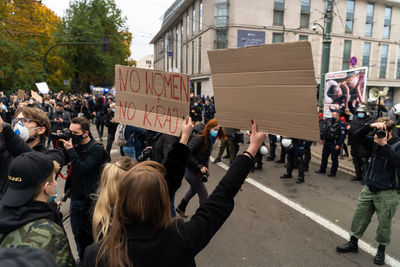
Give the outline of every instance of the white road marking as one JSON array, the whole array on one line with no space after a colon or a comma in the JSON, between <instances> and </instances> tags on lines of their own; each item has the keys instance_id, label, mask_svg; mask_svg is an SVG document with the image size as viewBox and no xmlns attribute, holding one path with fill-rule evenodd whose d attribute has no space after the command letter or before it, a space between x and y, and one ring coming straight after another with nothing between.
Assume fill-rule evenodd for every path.
<instances>
[{"instance_id":1,"label":"white road marking","mask_svg":"<svg viewBox=\"0 0 400 267\"><path fill-rule=\"evenodd\" d=\"M260 190L274 198L306 216L317 223L341 237L347 240L349 239L349 235L347 231L326 219L319 215L305 208L299 204L289 199L284 196L249 177L245 180L247 182ZM373 256L375 256L377 249L368 243L360 239L358 243L360 249L364 250L364 251ZM400 261L391 256L386 253L385 258L385 263L391 266L396 267L400 267ZM229 166L221 162L216 164L223 169L228 170ZM216 158L210 157L211 162Z\"/></svg>"}]
</instances>

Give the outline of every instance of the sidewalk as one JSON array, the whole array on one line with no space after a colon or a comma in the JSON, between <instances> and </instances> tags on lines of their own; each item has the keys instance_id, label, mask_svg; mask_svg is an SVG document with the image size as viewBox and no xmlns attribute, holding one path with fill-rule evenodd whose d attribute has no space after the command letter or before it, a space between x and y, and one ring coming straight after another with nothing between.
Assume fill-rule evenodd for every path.
<instances>
[{"instance_id":1,"label":"sidewalk","mask_svg":"<svg viewBox=\"0 0 400 267\"><path fill-rule=\"evenodd\" d=\"M349 158L345 157L341 160L339 155L339 166L338 170L349 174L354 176L355 174L354 166L352 160L348 160L351 159L351 155L350 154ZM321 163L322 150L323 146L319 143L316 144L311 146L312 161L313 161L319 164ZM331 159L329 158L328 164L328 168L330 168L331 164ZM350 151L350 145L349 148L349 153Z\"/></svg>"}]
</instances>

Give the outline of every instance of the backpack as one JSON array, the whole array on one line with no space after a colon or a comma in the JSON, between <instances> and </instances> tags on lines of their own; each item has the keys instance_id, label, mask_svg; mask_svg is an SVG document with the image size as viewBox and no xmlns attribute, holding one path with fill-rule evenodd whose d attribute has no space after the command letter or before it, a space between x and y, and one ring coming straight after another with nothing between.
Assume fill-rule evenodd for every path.
<instances>
[{"instance_id":1,"label":"backpack","mask_svg":"<svg viewBox=\"0 0 400 267\"><path fill-rule=\"evenodd\" d=\"M101 143L99 143L94 140L92 140L89 144L87 150L88 151L84 154L84 158L85 160L90 151L96 144L100 145L103 151L103 158L100 165L101 168L99 168L101 174L101 172L105 163L111 162L111 158L109 153L104 149L104 145Z\"/></svg>"},{"instance_id":2,"label":"backpack","mask_svg":"<svg viewBox=\"0 0 400 267\"><path fill-rule=\"evenodd\" d=\"M116 134L117 132L117 139L116 144L121 147L125 146L126 145L125 134L126 125L124 124L119 124L117 127Z\"/></svg>"}]
</instances>

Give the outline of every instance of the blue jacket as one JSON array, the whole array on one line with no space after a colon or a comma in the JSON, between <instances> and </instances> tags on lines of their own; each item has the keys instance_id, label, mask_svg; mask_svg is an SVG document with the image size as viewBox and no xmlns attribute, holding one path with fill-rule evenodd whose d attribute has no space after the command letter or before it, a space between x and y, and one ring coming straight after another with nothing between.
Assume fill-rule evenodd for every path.
<instances>
[{"instance_id":1,"label":"blue jacket","mask_svg":"<svg viewBox=\"0 0 400 267\"><path fill-rule=\"evenodd\" d=\"M210 104L209 106L204 105L204 122L206 125L208 121L214 118L214 114L216 113L214 104Z\"/></svg>"}]
</instances>

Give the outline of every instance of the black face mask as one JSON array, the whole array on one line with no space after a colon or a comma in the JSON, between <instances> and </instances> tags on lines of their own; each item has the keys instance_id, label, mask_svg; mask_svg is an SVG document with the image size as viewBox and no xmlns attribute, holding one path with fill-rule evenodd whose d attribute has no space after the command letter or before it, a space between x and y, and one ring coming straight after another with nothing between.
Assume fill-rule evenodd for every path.
<instances>
[{"instance_id":1,"label":"black face mask","mask_svg":"<svg viewBox=\"0 0 400 267\"><path fill-rule=\"evenodd\" d=\"M79 145L80 143L83 139L83 135L78 135L72 134L72 143L75 145Z\"/></svg>"}]
</instances>

